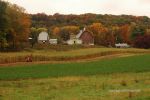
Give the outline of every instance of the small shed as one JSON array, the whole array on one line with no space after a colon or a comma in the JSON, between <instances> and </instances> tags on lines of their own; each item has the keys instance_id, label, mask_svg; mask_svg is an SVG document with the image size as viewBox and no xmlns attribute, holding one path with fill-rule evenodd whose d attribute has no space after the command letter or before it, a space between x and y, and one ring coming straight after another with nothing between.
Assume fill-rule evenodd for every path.
<instances>
[{"instance_id":1,"label":"small shed","mask_svg":"<svg viewBox=\"0 0 150 100\"><path fill-rule=\"evenodd\" d=\"M130 46L126 43L117 43L119 44L115 44L116 48L129 48Z\"/></svg>"},{"instance_id":2,"label":"small shed","mask_svg":"<svg viewBox=\"0 0 150 100\"><path fill-rule=\"evenodd\" d=\"M54 44L54 45L58 44L58 40L56 39L50 39L49 42L50 44Z\"/></svg>"},{"instance_id":3,"label":"small shed","mask_svg":"<svg viewBox=\"0 0 150 100\"><path fill-rule=\"evenodd\" d=\"M47 32L41 32L38 37L38 43L44 44L49 42L49 36Z\"/></svg>"}]
</instances>

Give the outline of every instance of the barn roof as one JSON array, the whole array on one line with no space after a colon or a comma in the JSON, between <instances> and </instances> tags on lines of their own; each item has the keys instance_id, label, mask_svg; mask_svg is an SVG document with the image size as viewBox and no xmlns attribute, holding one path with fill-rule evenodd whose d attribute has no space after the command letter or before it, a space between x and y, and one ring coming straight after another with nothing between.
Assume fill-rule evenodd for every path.
<instances>
[{"instance_id":1,"label":"barn roof","mask_svg":"<svg viewBox=\"0 0 150 100\"><path fill-rule=\"evenodd\" d=\"M86 30L80 30L80 31L76 36L76 38L80 38L81 36L84 32L87 32L91 33L90 31ZM94 36L92 34L90 35Z\"/></svg>"},{"instance_id":2,"label":"barn roof","mask_svg":"<svg viewBox=\"0 0 150 100\"><path fill-rule=\"evenodd\" d=\"M49 38L49 36L47 32L41 32L39 35L38 40L48 40Z\"/></svg>"}]
</instances>

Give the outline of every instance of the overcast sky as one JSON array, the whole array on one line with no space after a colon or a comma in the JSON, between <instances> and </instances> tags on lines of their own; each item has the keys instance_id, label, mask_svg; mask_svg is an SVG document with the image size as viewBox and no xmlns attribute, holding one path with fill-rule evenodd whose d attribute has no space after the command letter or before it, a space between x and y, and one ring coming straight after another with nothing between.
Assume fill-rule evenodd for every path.
<instances>
[{"instance_id":1,"label":"overcast sky","mask_svg":"<svg viewBox=\"0 0 150 100\"><path fill-rule=\"evenodd\" d=\"M78 14L89 13L106 14L114 14L116 15L121 14L136 15L141 16L145 16L145 15L150 17L150 0L3 0L5 1L9 1L9 2L17 4L25 8L28 13L40 13L42 12L48 14L60 13L63 14Z\"/></svg>"}]
</instances>

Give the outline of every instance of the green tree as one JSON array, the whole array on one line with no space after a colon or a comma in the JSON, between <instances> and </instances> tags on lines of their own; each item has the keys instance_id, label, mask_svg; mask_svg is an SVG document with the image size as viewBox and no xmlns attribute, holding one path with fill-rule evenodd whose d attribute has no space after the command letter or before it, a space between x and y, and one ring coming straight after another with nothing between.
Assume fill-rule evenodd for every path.
<instances>
[{"instance_id":1,"label":"green tree","mask_svg":"<svg viewBox=\"0 0 150 100\"><path fill-rule=\"evenodd\" d=\"M39 36L38 30L39 29L37 29L33 27L32 26L29 37L29 41L32 46L33 49L33 46L37 43L38 39L38 34Z\"/></svg>"},{"instance_id":2,"label":"green tree","mask_svg":"<svg viewBox=\"0 0 150 100\"><path fill-rule=\"evenodd\" d=\"M133 40L138 36L143 36L146 32L146 30L144 26L139 26L137 25L133 27L131 33L131 39Z\"/></svg>"},{"instance_id":3,"label":"green tree","mask_svg":"<svg viewBox=\"0 0 150 100\"><path fill-rule=\"evenodd\" d=\"M0 31L0 48L2 51L5 50L6 47L8 47L8 44L6 38L6 33L1 33Z\"/></svg>"},{"instance_id":4,"label":"green tree","mask_svg":"<svg viewBox=\"0 0 150 100\"><path fill-rule=\"evenodd\" d=\"M7 8L8 4L7 3L0 0L0 31L2 32L6 32L9 25L9 20L7 14Z\"/></svg>"},{"instance_id":5,"label":"green tree","mask_svg":"<svg viewBox=\"0 0 150 100\"><path fill-rule=\"evenodd\" d=\"M6 39L6 35L9 25L9 19L7 15L7 6L8 4L7 3L0 0L0 50L4 50L4 48L8 46L7 40Z\"/></svg>"},{"instance_id":6,"label":"green tree","mask_svg":"<svg viewBox=\"0 0 150 100\"><path fill-rule=\"evenodd\" d=\"M44 31L45 32L49 31L48 30L48 29L44 27L39 27L41 28L37 28L37 32L40 33Z\"/></svg>"},{"instance_id":7,"label":"green tree","mask_svg":"<svg viewBox=\"0 0 150 100\"><path fill-rule=\"evenodd\" d=\"M70 35L68 31L67 30L63 30L63 28L60 33L60 37L61 37L63 41L66 41L70 39Z\"/></svg>"}]
</instances>

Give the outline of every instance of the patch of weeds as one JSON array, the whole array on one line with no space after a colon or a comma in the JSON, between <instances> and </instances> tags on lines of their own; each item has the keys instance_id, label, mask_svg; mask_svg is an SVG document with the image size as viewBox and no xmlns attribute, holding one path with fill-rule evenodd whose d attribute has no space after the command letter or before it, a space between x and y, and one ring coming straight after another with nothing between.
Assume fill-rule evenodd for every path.
<instances>
[{"instance_id":1,"label":"patch of weeds","mask_svg":"<svg viewBox=\"0 0 150 100\"><path fill-rule=\"evenodd\" d=\"M127 86L127 82L123 80L123 82L122 80L120 84L123 86Z\"/></svg>"},{"instance_id":2,"label":"patch of weeds","mask_svg":"<svg viewBox=\"0 0 150 100\"><path fill-rule=\"evenodd\" d=\"M129 98L133 98L133 92L129 92L128 98L129 96Z\"/></svg>"},{"instance_id":3,"label":"patch of weeds","mask_svg":"<svg viewBox=\"0 0 150 100\"><path fill-rule=\"evenodd\" d=\"M136 82L134 83L139 83L139 80L137 79L133 80Z\"/></svg>"},{"instance_id":4,"label":"patch of weeds","mask_svg":"<svg viewBox=\"0 0 150 100\"><path fill-rule=\"evenodd\" d=\"M130 98L127 100L150 100L150 96L146 97L142 97Z\"/></svg>"},{"instance_id":5,"label":"patch of weeds","mask_svg":"<svg viewBox=\"0 0 150 100\"><path fill-rule=\"evenodd\" d=\"M104 91L107 87L107 84L103 83L102 84L102 88Z\"/></svg>"},{"instance_id":6,"label":"patch of weeds","mask_svg":"<svg viewBox=\"0 0 150 100\"><path fill-rule=\"evenodd\" d=\"M2 95L0 93L0 100L2 100Z\"/></svg>"}]
</instances>

